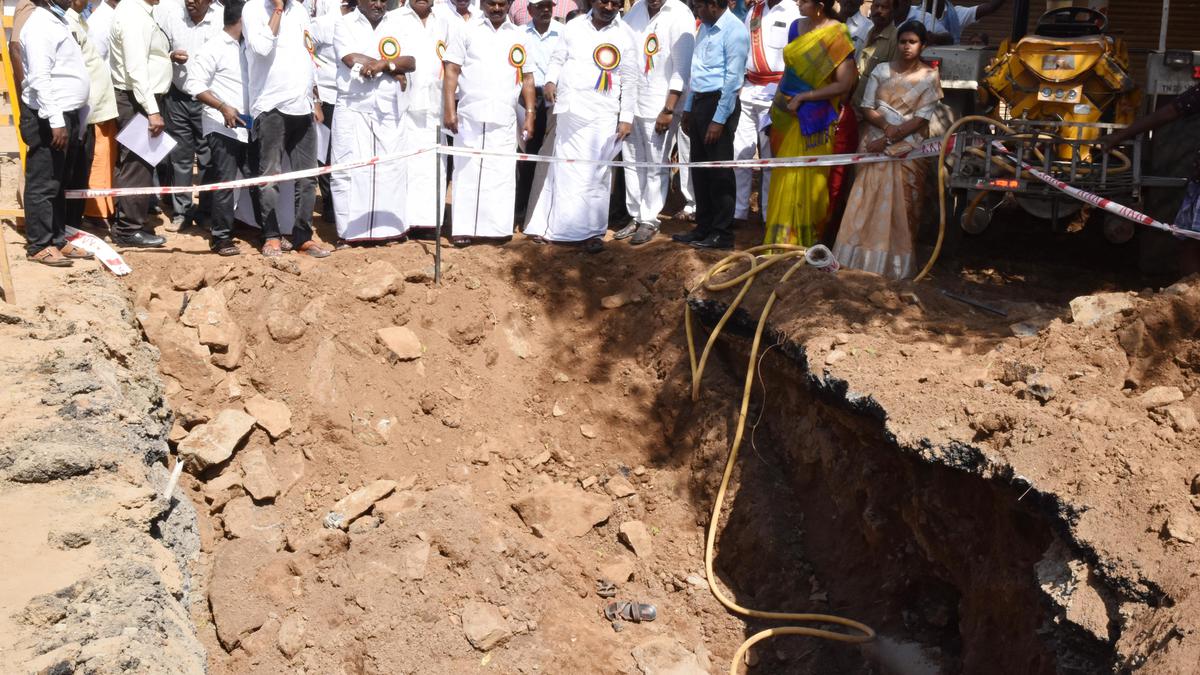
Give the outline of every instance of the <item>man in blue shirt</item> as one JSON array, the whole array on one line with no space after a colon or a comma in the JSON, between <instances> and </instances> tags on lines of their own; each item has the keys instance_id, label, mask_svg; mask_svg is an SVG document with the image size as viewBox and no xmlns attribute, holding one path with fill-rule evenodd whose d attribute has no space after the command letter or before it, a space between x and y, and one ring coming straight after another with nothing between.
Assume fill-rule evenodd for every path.
<instances>
[{"instance_id":1,"label":"man in blue shirt","mask_svg":"<svg viewBox=\"0 0 1200 675\"><path fill-rule=\"evenodd\" d=\"M729 10L727 0L691 0L693 10L701 22L690 70L690 91L685 102L683 125L691 142L691 160L695 162L733 160L733 141L740 113L739 91L742 86L750 44L749 33L743 22ZM733 245L732 227L736 198L736 184L733 169L696 169L692 173L697 205L695 228L690 232L674 235L673 239L699 248L728 249Z\"/></svg>"}]
</instances>

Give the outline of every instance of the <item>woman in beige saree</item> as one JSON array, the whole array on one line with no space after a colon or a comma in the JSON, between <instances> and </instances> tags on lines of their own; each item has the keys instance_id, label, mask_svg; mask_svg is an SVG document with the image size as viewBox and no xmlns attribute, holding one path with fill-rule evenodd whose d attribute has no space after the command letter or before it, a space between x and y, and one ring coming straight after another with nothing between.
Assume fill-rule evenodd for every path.
<instances>
[{"instance_id":1,"label":"woman in beige saree","mask_svg":"<svg viewBox=\"0 0 1200 675\"><path fill-rule=\"evenodd\" d=\"M909 278L915 271L914 241L923 195L924 176L929 166L925 159L864 164L859 166L834 248L834 255L842 266L864 270L895 279ZM942 95L938 73L919 59L927 40L926 28L917 22L908 22L899 29L896 57L889 63L880 64L870 73L862 103L863 118L867 125L860 146L862 152L902 154L923 139Z\"/></svg>"}]
</instances>

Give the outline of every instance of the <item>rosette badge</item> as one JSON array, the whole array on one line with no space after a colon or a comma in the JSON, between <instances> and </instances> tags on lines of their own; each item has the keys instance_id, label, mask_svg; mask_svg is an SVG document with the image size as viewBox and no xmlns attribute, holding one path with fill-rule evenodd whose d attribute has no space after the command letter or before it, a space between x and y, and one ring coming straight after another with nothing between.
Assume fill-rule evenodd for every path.
<instances>
[{"instance_id":1,"label":"rosette badge","mask_svg":"<svg viewBox=\"0 0 1200 675\"><path fill-rule=\"evenodd\" d=\"M390 60L400 56L400 45L397 39L393 37L385 37L379 42L378 49L381 58Z\"/></svg>"},{"instance_id":2,"label":"rosette badge","mask_svg":"<svg viewBox=\"0 0 1200 675\"><path fill-rule=\"evenodd\" d=\"M303 37L305 47L314 63L320 66L325 65L326 61L316 53L316 41L308 31L304 31Z\"/></svg>"},{"instance_id":3,"label":"rosette badge","mask_svg":"<svg viewBox=\"0 0 1200 675\"><path fill-rule=\"evenodd\" d=\"M647 36L644 44L645 66L645 73L649 73L654 67L654 57L660 52L660 44L658 39L656 33L652 33Z\"/></svg>"},{"instance_id":4,"label":"rosette badge","mask_svg":"<svg viewBox=\"0 0 1200 675\"><path fill-rule=\"evenodd\" d=\"M612 86L612 72L620 65L621 57L619 50L613 45L609 43L604 43L596 47L593 54L594 63L601 71L595 87L597 91L608 93Z\"/></svg>"},{"instance_id":5,"label":"rosette badge","mask_svg":"<svg viewBox=\"0 0 1200 675\"><path fill-rule=\"evenodd\" d=\"M522 45L518 44L514 44L510 50L508 58L509 65L515 69L515 80L516 84L520 85L523 77L523 67L526 62L526 52Z\"/></svg>"}]
</instances>

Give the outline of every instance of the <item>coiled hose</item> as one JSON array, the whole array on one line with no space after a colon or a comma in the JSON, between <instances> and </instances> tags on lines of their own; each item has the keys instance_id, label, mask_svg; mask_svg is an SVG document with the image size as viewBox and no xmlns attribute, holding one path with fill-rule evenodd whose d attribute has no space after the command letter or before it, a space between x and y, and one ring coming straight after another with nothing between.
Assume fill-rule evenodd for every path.
<instances>
[{"instance_id":1,"label":"coiled hose","mask_svg":"<svg viewBox=\"0 0 1200 675\"><path fill-rule=\"evenodd\" d=\"M806 265L821 268L836 264L826 247L818 246L807 249L799 246L772 244L734 252L709 269L700 286L710 292L726 290L741 284L740 290L711 333L698 360L697 360L690 306L685 303L685 323L692 379L692 400L698 400L703 372L716 339L761 272L787 261L793 261L769 296L759 317L752 344L735 434L716 496L706 535L704 564L709 587L715 598L731 612L752 618L807 623L831 624L845 627L854 632L843 632L808 626L784 626L760 631L743 642L735 652L729 669L730 675L737 675L740 662L749 648L761 641L778 635L802 635L849 643L864 643L874 639L875 631L867 625L851 619L825 614L766 611L744 607L726 595L717 583L713 567L714 546L722 508L744 435L757 358L767 319L777 298L777 291L797 270ZM712 279L743 262L749 265L745 271L726 281L717 282Z\"/></svg>"}]
</instances>

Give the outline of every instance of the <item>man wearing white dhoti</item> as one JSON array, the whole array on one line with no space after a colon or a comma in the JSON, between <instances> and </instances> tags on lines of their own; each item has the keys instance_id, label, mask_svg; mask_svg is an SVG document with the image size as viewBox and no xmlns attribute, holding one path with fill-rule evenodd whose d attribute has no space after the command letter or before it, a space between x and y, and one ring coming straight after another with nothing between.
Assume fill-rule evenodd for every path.
<instances>
[{"instance_id":1,"label":"man wearing white dhoti","mask_svg":"<svg viewBox=\"0 0 1200 675\"><path fill-rule=\"evenodd\" d=\"M415 69L415 58L407 53L411 38L407 23L400 15L387 12L387 0L360 0L357 10L340 19L334 30L335 53L338 59L338 96L331 135L331 164L348 163L402 153L402 120L409 106L406 75ZM343 242L374 241L399 238L406 234L404 203L406 194L397 187L405 184L406 163L398 159L334 173L331 182L338 235Z\"/></svg>"},{"instance_id":2,"label":"man wearing white dhoti","mask_svg":"<svg viewBox=\"0 0 1200 675\"><path fill-rule=\"evenodd\" d=\"M683 92L690 74L691 57L694 45L694 15L680 0L639 0L623 18L636 35L641 48L637 102L631 134L624 141L623 158L628 161L669 163L678 133ZM665 167L626 167L625 172L626 206L633 219L626 227L614 234L614 239L630 239L631 246L649 242L659 230L659 215L665 205L670 185L670 169Z\"/></svg>"},{"instance_id":3,"label":"man wearing white dhoti","mask_svg":"<svg viewBox=\"0 0 1200 675\"><path fill-rule=\"evenodd\" d=\"M592 9L588 14L568 23L552 57L543 92L544 98L553 104L557 116L554 156L560 158L600 160L612 160L620 143L630 134L636 106L638 54L634 33L617 14L621 4L618 0L592 0ZM584 242L584 249L592 253L602 250L607 223L611 183L611 167L588 163L555 163L551 167L525 231L537 241Z\"/></svg>"},{"instance_id":4,"label":"man wearing white dhoti","mask_svg":"<svg viewBox=\"0 0 1200 675\"><path fill-rule=\"evenodd\" d=\"M449 38L449 23L432 8L433 0L409 0L405 5L393 11L409 24L410 43L404 52L415 56L417 69L409 76L410 106L402 121L402 133L405 152L434 148L441 142L438 131L442 116L442 99L443 61ZM445 158L433 150L406 160L405 221L414 237L419 230L427 232L435 228L438 209L444 209L446 177ZM431 192L434 185L439 188L435 197ZM440 182L438 167L439 163L442 168Z\"/></svg>"},{"instance_id":5,"label":"man wearing white dhoti","mask_svg":"<svg viewBox=\"0 0 1200 675\"><path fill-rule=\"evenodd\" d=\"M508 19L509 0L483 0L483 16L454 31L446 54L443 92L444 126L456 136L456 147L511 153L515 153L518 131L516 103L519 95L524 105L524 121L520 128L526 136L532 134L536 109L533 76L526 68L526 51L523 32ZM516 159L476 156L456 156L452 192L452 243L463 247L478 239L509 239L513 231L516 179Z\"/></svg>"}]
</instances>

